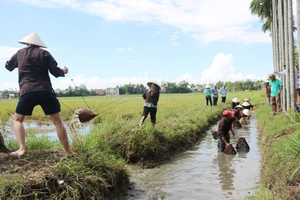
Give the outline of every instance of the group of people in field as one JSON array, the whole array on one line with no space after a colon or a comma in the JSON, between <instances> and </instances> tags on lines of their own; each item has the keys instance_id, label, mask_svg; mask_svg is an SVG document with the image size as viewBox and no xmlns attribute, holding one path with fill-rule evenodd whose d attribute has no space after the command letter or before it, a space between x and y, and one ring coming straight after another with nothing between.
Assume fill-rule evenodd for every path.
<instances>
[{"instance_id":1,"label":"group of people in field","mask_svg":"<svg viewBox=\"0 0 300 200\"><path fill-rule=\"evenodd\" d=\"M269 104L272 108L273 115L277 114L275 113L277 112L281 112L282 110L281 98L281 94L283 90L283 84L281 80L282 77L286 76L286 65L283 66L284 70L280 72L275 71L274 73L270 74L269 75L268 79L265 83L266 89L266 95L268 99ZM300 101L300 76L299 71L297 67L294 67L295 81L295 100L298 104Z\"/></svg>"},{"instance_id":2,"label":"group of people in field","mask_svg":"<svg viewBox=\"0 0 300 200\"><path fill-rule=\"evenodd\" d=\"M253 106L247 98L243 100L242 104L239 98L236 97L232 99L232 105L231 110L224 110L223 112L223 116L218 125L217 135L218 141L218 150L223 153L226 145L230 145L230 133L229 133L231 130L233 137L234 137L236 133L234 128L240 128L243 126L248 124L251 116L251 110Z\"/></svg>"},{"instance_id":3,"label":"group of people in field","mask_svg":"<svg viewBox=\"0 0 300 200\"><path fill-rule=\"evenodd\" d=\"M217 84L215 84L211 90L211 85L206 85L204 89L205 96L206 100L206 104L208 107L208 105L212 106L216 106L218 101L219 93L221 94L221 102L224 103L226 102L226 98L227 94L226 84L225 83L221 89L220 87L220 91L217 87Z\"/></svg>"},{"instance_id":4,"label":"group of people in field","mask_svg":"<svg viewBox=\"0 0 300 200\"><path fill-rule=\"evenodd\" d=\"M53 90L50 78L49 73L56 77L64 77L68 72L68 67L59 68L57 63L50 53L42 48L47 48L45 44L35 32L34 32L19 41L20 43L28 46L16 52L6 63L5 67L8 71L12 71L18 69L20 96L18 103L15 110L14 123L13 127L19 146L19 150L13 151L5 147L3 138L0 132L0 152L8 152L13 156L22 156L26 153L24 121L26 116L31 116L34 108L37 104L41 106L45 114L50 116L56 128L57 134L64 148L66 157L74 155L70 148L66 130L62 121L60 114L61 109L60 104ZM232 128L241 126L246 124L249 119L251 106L249 100L245 99L241 106L238 98L232 99L232 110L224 110L223 117L219 125L220 142L219 149L223 149L225 145L229 143L229 130L234 132ZM142 95L145 101L142 115L139 126L141 126L149 114L152 125L156 124L157 107L161 88L159 84L155 82L148 82L149 90ZM280 94L282 90L282 82L276 78L274 73L269 75L270 80L266 88L270 104L274 113L282 110L280 100ZM219 93L221 94L222 104L226 102L227 91L225 83L219 91L216 84L211 89L210 85L206 85L204 90L206 101L206 105L216 106L218 102ZM285 76L285 71L280 75ZM299 87L300 89L300 80Z\"/></svg>"}]
</instances>

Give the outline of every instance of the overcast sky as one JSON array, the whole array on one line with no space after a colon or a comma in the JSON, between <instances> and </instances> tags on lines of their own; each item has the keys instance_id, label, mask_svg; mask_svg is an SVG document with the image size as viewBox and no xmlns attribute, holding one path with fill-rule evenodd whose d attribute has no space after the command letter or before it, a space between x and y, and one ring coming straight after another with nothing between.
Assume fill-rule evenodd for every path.
<instances>
[{"instance_id":1,"label":"overcast sky","mask_svg":"<svg viewBox=\"0 0 300 200\"><path fill-rule=\"evenodd\" d=\"M0 90L18 88L18 79L17 70L10 72L5 69L5 63L16 51L26 46L17 42L32 32L36 32L47 46L47 50L53 55L60 67L66 66L70 69L68 76L59 78L51 77L54 89L83 84L89 89L113 87L130 83L134 84L138 83L145 84L149 81L163 82L161 81L178 82L184 80L193 84L214 83L221 81L237 81L249 79L254 80L266 79L267 75L273 71L272 49L270 35L261 31L262 23L256 16L252 16L249 9L251 0L118 0L7 0L1 0L0 5L1 24L0 51L0 62L2 66L0 74Z\"/></svg>"}]
</instances>

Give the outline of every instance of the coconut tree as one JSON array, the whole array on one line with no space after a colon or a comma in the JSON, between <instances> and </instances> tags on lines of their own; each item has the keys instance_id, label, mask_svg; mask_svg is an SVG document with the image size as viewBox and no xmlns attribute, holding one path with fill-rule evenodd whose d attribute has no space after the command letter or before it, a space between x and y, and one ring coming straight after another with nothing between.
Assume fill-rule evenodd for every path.
<instances>
[{"instance_id":1,"label":"coconut tree","mask_svg":"<svg viewBox=\"0 0 300 200\"><path fill-rule=\"evenodd\" d=\"M294 45L293 32L294 30L292 8L292 0L253 0L250 4L250 10L253 15L257 15L262 21L265 21L262 28L263 32L270 30L272 38L273 59L274 67L274 71L282 71L283 67L283 64L286 64L286 74L283 78L284 87L285 89L282 96L283 109L287 110L291 108L295 108L295 90L294 53Z\"/></svg>"}]
</instances>

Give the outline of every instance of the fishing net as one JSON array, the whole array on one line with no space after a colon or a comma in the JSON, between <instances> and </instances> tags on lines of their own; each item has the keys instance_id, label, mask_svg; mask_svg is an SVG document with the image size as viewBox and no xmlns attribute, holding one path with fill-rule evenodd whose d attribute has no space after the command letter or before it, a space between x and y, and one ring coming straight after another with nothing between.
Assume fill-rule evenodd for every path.
<instances>
[{"instance_id":1,"label":"fishing net","mask_svg":"<svg viewBox=\"0 0 300 200\"><path fill-rule=\"evenodd\" d=\"M234 155L237 154L237 153L233 146L231 145L233 144L227 144L229 145L225 145L224 154L230 155Z\"/></svg>"},{"instance_id":2,"label":"fishing net","mask_svg":"<svg viewBox=\"0 0 300 200\"><path fill-rule=\"evenodd\" d=\"M98 115L95 112L90 109L86 107L82 107L74 112L76 113L74 114L78 115L79 121L82 122L87 122L91 120Z\"/></svg>"}]
</instances>

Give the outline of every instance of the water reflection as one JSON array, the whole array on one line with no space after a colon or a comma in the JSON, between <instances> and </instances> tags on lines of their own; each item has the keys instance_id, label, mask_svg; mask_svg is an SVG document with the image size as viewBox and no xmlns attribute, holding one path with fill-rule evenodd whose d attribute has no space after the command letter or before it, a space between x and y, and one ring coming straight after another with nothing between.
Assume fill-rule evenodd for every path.
<instances>
[{"instance_id":1,"label":"water reflection","mask_svg":"<svg viewBox=\"0 0 300 200\"><path fill-rule=\"evenodd\" d=\"M23 123L27 135L30 134L34 134L38 137L45 136L49 137L49 139L55 141L59 140L57 134L56 129L52 122L42 123L40 123L36 121L26 121ZM78 118L73 118L71 122L66 121L64 123L69 139L72 140L72 134L74 133L84 135L90 133L93 127L93 125L92 121L81 123ZM15 137L13 129L13 121L10 121L4 126L2 131L5 136L5 138L14 139L15 139Z\"/></svg>"},{"instance_id":2,"label":"water reflection","mask_svg":"<svg viewBox=\"0 0 300 200\"><path fill-rule=\"evenodd\" d=\"M221 152L219 152L217 157L213 160L218 163L219 169L219 176L220 184L223 190L233 190L235 189L233 183L234 176L236 172L232 165L233 157L236 155L227 155Z\"/></svg>"}]
</instances>

